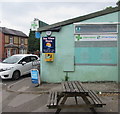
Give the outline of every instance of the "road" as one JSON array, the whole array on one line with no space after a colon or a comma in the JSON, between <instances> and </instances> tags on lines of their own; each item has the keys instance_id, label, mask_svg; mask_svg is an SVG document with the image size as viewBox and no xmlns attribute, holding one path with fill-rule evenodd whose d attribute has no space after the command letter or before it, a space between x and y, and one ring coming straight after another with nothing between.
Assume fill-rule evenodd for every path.
<instances>
[{"instance_id":1,"label":"road","mask_svg":"<svg viewBox=\"0 0 120 114\"><path fill-rule=\"evenodd\" d=\"M3 96L0 99L0 111L3 112L35 112L40 111L40 112L45 108L46 108L47 99L44 99L49 95L45 94L47 95L35 94L24 94L23 92L23 94L11 92L6 91L6 87L9 85L14 83L17 82L18 81L7 80L5 80L1 81L0 79L0 85L1 87L0 92L0 96ZM20 80L17 80L19 81L25 78L28 78L28 76L23 76L25 77L20 78ZM41 107L43 108L40 108Z\"/></svg>"},{"instance_id":2,"label":"road","mask_svg":"<svg viewBox=\"0 0 120 114\"><path fill-rule=\"evenodd\" d=\"M25 75L19 78L21 79L17 80L11 80L13 79L2 80L0 77L0 84L4 85L2 86L5 87L16 82L21 80L30 76L29 74L27 75Z\"/></svg>"}]
</instances>

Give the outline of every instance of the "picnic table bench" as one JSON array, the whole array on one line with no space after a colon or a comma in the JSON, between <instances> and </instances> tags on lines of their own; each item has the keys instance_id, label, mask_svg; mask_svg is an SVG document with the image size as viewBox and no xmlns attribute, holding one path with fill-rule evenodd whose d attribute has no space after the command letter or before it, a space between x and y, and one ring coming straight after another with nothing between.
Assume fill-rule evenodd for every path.
<instances>
[{"instance_id":1,"label":"picnic table bench","mask_svg":"<svg viewBox=\"0 0 120 114\"><path fill-rule=\"evenodd\" d=\"M89 90L85 89L82 83L78 81L64 81L66 82L62 82L61 85L62 85L63 91L59 92L55 91L50 92L49 97L48 103L47 106L49 109L57 109L56 114L57 114L62 110L60 109L67 108L77 108L86 107L90 108L90 109L93 113L97 113L96 112L94 108L97 107L102 107L103 105L107 105L106 104L102 102L102 101L99 97L93 90ZM68 104L70 105L65 104L66 100L70 97L74 97L75 99L76 104L75 102L75 104ZM80 104L78 103L78 99L76 98L81 97L85 103L86 104Z\"/></svg>"}]
</instances>

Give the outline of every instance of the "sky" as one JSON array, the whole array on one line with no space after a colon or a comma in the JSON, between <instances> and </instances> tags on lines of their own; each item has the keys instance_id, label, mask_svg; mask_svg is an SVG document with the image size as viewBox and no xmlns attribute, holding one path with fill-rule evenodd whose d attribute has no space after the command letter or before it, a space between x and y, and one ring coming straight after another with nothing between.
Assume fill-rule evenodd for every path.
<instances>
[{"instance_id":1,"label":"sky","mask_svg":"<svg viewBox=\"0 0 120 114\"><path fill-rule=\"evenodd\" d=\"M118 0L99 0L101 1L93 0L84 0L84 3L83 0L1 0L0 3L0 26L5 27L12 29L18 30L23 32L27 35L29 35L30 28L31 26L31 22L35 19L33 18L37 18L42 21L49 24L52 24L74 18L80 16L81 16L105 9L105 8L110 6L115 7Z\"/></svg>"}]
</instances>

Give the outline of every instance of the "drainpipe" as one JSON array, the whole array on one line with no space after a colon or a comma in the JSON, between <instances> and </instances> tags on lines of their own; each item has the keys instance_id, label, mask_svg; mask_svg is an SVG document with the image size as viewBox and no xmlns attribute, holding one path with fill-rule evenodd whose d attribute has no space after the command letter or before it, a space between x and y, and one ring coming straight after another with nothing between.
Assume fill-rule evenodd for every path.
<instances>
[{"instance_id":1,"label":"drainpipe","mask_svg":"<svg viewBox=\"0 0 120 114\"><path fill-rule=\"evenodd\" d=\"M118 82L120 82L120 0L117 2L117 3L119 11L118 12Z\"/></svg>"}]
</instances>

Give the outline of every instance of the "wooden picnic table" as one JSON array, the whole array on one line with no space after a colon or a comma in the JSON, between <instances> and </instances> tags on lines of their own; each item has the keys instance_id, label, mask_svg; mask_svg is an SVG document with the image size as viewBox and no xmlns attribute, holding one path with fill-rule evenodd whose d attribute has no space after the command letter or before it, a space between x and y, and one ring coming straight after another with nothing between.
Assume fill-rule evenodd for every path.
<instances>
[{"instance_id":1,"label":"wooden picnic table","mask_svg":"<svg viewBox=\"0 0 120 114\"><path fill-rule=\"evenodd\" d=\"M63 90L60 92L50 92L48 104L47 106L51 109L52 107L52 109L55 108L57 109L56 114L57 114L62 110L60 109L67 108L80 108L84 107L83 108L87 107L91 109L90 110L94 113L96 113L95 109L93 108L98 107L102 107L102 106L106 104L104 103L103 103L99 97L94 91L85 89L85 88L81 82L77 81L66 81L61 83L62 87ZM75 98L75 103L73 104L68 104L70 105L65 104L66 100L70 97L71 97ZM80 97L81 97L85 103L84 104L80 104L78 103L78 99L76 98Z\"/></svg>"}]
</instances>

